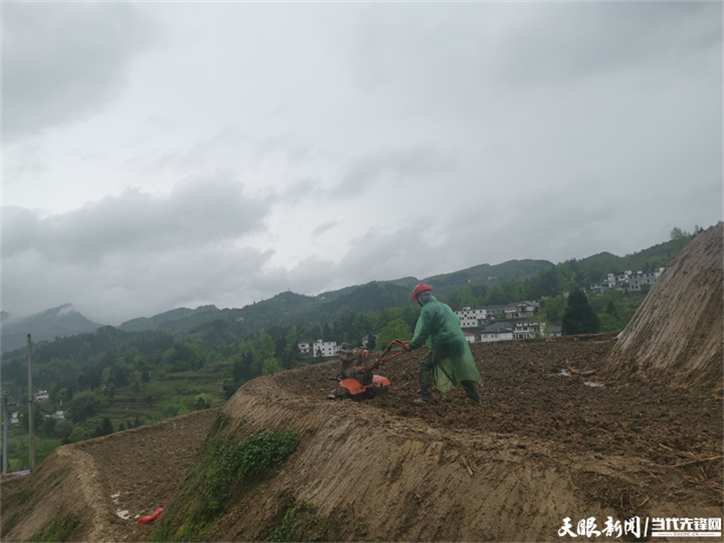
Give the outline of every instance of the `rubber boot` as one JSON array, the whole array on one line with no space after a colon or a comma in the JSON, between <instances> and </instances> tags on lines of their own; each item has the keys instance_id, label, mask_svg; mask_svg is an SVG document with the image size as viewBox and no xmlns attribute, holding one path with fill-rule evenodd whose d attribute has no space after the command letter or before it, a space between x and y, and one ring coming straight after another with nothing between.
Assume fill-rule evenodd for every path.
<instances>
[{"instance_id":1,"label":"rubber boot","mask_svg":"<svg viewBox=\"0 0 724 543\"><path fill-rule=\"evenodd\" d=\"M477 391L475 387L475 382L467 380L461 383L465 390L468 396L472 401L476 403L480 403L480 398Z\"/></svg>"},{"instance_id":2,"label":"rubber boot","mask_svg":"<svg viewBox=\"0 0 724 543\"><path fill-rule=\"evenodd\" d=\"M419 373L420 385L421 397L413 402L417 403L426 403L431 401L432 379L432 373L428 370L420 369Z\"/></svg>"}]
</instances>

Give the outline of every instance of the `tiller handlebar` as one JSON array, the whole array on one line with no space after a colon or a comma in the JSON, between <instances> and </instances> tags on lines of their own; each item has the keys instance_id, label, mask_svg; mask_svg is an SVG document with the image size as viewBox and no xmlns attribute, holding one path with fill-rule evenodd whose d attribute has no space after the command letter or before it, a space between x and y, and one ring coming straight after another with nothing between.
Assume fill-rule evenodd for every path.
<instances>
[{"instance_id":1,"label":"tiller handlebar","mask_svg":"<svg viewBox=\"0 0 724 543\"><path fill-rule=\"evenodd\" d=\"M376 368L393 359L405 353L404 346L410 343L409 341L403 341L399 339L394 339L382 353L377 360L374 361L371 365L366 368L366 371L369 372ZM401 347L404 349L386 358L385 357L390 350L396 345Z\"/></svg>"}]
</instances>

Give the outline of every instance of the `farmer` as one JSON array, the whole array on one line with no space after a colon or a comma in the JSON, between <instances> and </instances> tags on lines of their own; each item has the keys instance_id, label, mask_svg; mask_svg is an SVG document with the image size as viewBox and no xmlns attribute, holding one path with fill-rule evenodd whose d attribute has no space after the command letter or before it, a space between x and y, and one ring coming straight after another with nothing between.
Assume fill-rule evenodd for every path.
<instances>
[{"instance_id":1,"label":"farmer","mask_svg":"<svg viewBox=\"0 0 724 543\"><path fill-rule=\"evenodd\" d=\"M431 351L419 361L419 373L421 397L414 403L425 403L431 400L432 379L434 375L436 385L439 391L444 393L462 385L471 400L478 403L480 399L475 387L475 382L480 383L481 379L467 341L461 329L459 319L448 305L437 301L431 293L432 288L423 283L416 285L412 297L423 307L415 328L414 336L410 343L405 345L405 350L410 351L427 344Z\"/></svg>"}]
</instances>

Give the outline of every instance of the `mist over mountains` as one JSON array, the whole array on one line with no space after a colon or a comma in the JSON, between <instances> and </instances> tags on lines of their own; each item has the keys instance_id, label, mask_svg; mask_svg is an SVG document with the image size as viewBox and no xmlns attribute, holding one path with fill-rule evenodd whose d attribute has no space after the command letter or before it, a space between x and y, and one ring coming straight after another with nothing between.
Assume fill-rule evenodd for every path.
<instances>
[{"instance_id":1,"label":"mist over mountains","mask_svg":"<svg viewBox=\"0 0 724 543\"><path fill-rule=\"evenodd\" d=\"M295 319L318 323L333 319L343 313L360 313L410 305L410 291L420 280L414 277L406 277L392 281L374 282L347 287L313 296L284 292L273 297L238 309L220 309L213 305L203 305L195 309L177 308L149 317L139 317L124 322L116 328L129 332L161 330L176 334L187 333L205 321L218 318L238 324L246 324L245 333L256 333L259 329ZM2 353L27 345L27 333L32 334L33 343L94 331L103 326L86 318L70 303L28 317L16 319L4 312L2 318ZM468 284L497 284L512 280L523 280L535 276L541 269L553 267L551 262L543 260L513 260L497 265L484 264L451 273L421 279L435 287L437 294L443 297L453 289Z\"/></svg>"},{"instance_id":2,"label":"mist over mountains","mask_svg":"<svg viewBox=\"0 0 724 543\"><path fill-rule=\"evenodd\" d=\"M15 319L9 314L3 311L2 318L2 352L13 350L27 345L27 335L31 334L33 342L53 340L57 337L62 337L85 333L93 332L102 326L89 320L76 310L72 304L68 303L61 306L49 309L29 317Z\"/></svg>"},{"instance_id":3,"label":"mist over mountains","mask_svg":"<svg viewBox=\"0 0 724 543\"><path fill-rule=\"evenodd\" d=\"M406 306L412 303L410 293L415 284L422 281L433 286L437 297L443 301L453 291L468 285L498 286L509 281L523 281L536 277L540 271L556 267L551 261L526 259L508 261L497 265L483 264L450 273L423 278L405 277L391 281L374 281L361 285L355 285L313 296L298 294L289 291L280 293L271 298L239 308L220 309L211 304L192 309L183 307L169 310L150 317L138 317L124 322L115 328L125 332L137 332L154 330L165 331L178 336L222 326L232 326L241 334L255 334L261 329L287 323L297 325L303 323L309 325L321 324L351 313L362 313ZM95 331L104 325L88 320L70 303L24 318L17 318L3 311L0 317L2 333L1 353L24 347L27 343L27 334L32 334L33 343ZM637 269L644 263L656 261L667 262L681 247L681 241L668 241L621 258L605 251L580 260L584 262L594 260L611 263L621 269Z\"/></svg>"}]
</instances>

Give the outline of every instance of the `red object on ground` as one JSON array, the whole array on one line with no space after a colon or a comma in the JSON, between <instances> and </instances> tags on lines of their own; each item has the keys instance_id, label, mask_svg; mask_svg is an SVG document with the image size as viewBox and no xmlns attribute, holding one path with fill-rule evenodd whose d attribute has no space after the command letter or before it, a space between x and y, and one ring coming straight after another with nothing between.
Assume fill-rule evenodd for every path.
<instances>
[{"instance_id":1,"label":"red object on ground","mask_svg":"<svg viewBox=\"0 0 724 543\"><path fill-rule=\"evenodd\" d=\"M137 524L142 525L153 520L154 520L159 517L163 510L162 508L158 508L152 515L144 517L139 518L137 522Z\"/></svg>"}]
</instances>

